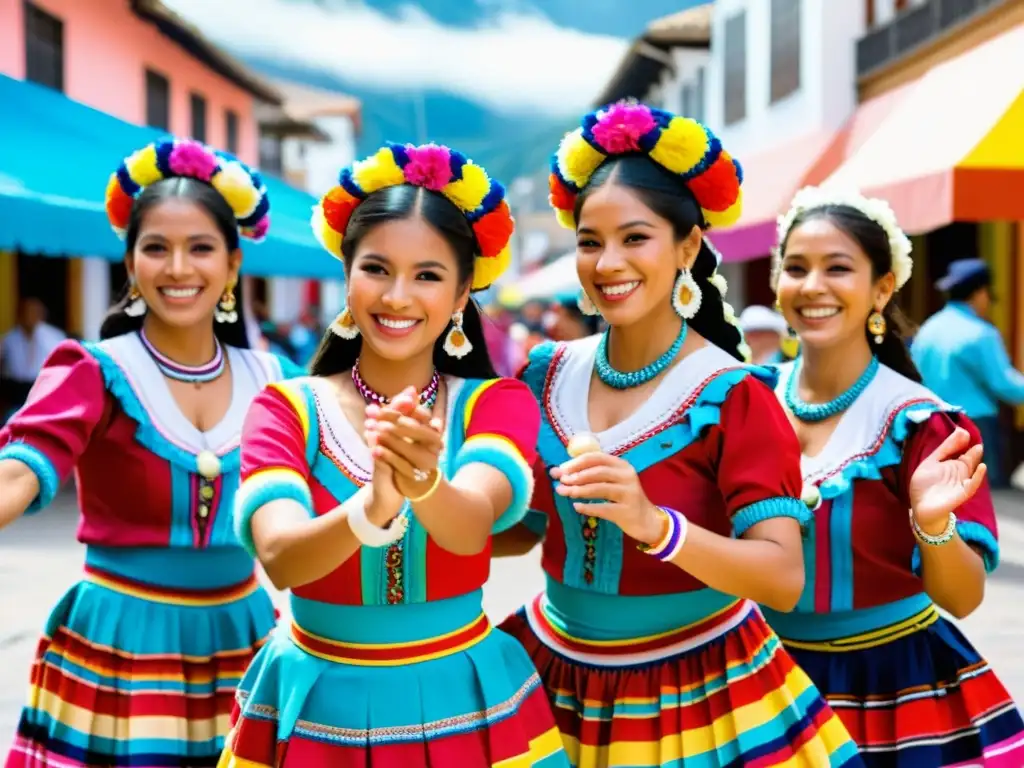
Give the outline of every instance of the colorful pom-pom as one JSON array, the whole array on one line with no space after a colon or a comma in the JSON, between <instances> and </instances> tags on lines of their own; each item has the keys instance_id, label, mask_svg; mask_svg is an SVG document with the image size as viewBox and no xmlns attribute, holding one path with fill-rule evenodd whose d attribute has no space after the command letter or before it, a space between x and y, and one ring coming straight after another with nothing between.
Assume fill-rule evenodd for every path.
<instances>
[{"instance_id":1,"label":"colorful pom-pom","mask_svg":"<svg viewBox=\"0 0 1024 768\"><path fill-rule=\"evenodd\" d=\"M492 258L498 255L510 242L514 229L514 221L507 203L503 200L495 210L487 214L473 224L473 229L480 247L481 256L485 258Z\"/></svg>"},{"instance_id":2,"label":"colorful pom-pom","mask_svg":"<svg viewBox=\"0 0 1024 768\"><path fill-rule=\"evenodd\" d=\"M511 247L507 245L495 256L491 258L477 258L475 262L471 289L475 291L485 289L491 285L501 276L511 263Z\"/></svg>"},{"instance_id":3,"label":"colorful pom-pom","mask_svg":"<svg viewBox=\"0 0 1024 768\"><path fill-rule=\"evenodd\" d=\"M126 229L129 221L134 199L123 190L116 174L113 174L108 182L105 199L105 206L108 218L112 226L120 230Z\"/></svg>"},{"instance_id":4,"label":"colorful pom-pom","mask_svg":"<svg viewBox=\"0 0 1024 768\"><path fill-rule=\"evenodd\" d=\"M683 117L673 117L666 128L662 129L659 139L650 153L651 158L673 173L683 175L689 172L699 164L709 150L710 144L707 132L697 121Z\"/></svg>"},{"instance_id":5,"label":"colorful pom-pom","mask_svg":"<svg viewBox=\"0 0 1024 768\"><path fill-rule=\"evenodd\" d=\"M451 154L449 149L435 144L429 144L421 147L405 146L407 161L403 168L405 181L416 186L420 186L435 191L440 191L452 181Z\"/></svg>"},{"instance_id":6,"label":"colorful pom-pom","mask_svg":"<svg viewBox=\"0 0 1024 768\"><path fill-rule=\"evenodd\" d=\"M131 180L141 189L165 178L158 166L156 149L154 145L150 145L135 152L123 162Z\"/></svg>"},{"instance_id":7,"label":"colorful pom-pom","mask_svg":"<svg viewBox=\"0 0 1024 768\"><path fill-rule=\"evenodd\" d=\"M168 164L173 175L190 177L209 182L218 168L218 159L204 144L191 140L176 142L170 153Z\"/></svg>"},{"instance_id":8,"label":"colorful pom-pom","mask_svg":"<svg viewBox=\"0 0 1024 768\"><path fill-rule=\"evenodd\" d=\"M573 211L578 191L586 186L595 171L608 156L642 153L678 177L690 190L705 213L705 222L710 226L728 226L738 220L742 207L742 169L721 147L719 140L699 122L633 102L620 102L582 117L581 127L564 136L555 155L552 174L549 178L550 201L560 225L570 228L575 227Z\"/></svg>"},{"instance_id":9,"label":"colorful pom-pom","mask_svg":"<svg viewBox=\"0 0 1024 768\"><path fill-rule=\"evenodd\" d=\"M124 160L108 182L105 205L111 225L117 234L123 237L135 197L149 185L171 177L193 178L210 184L222 195L234 213L241 235L258 241L266 236L270 227L269 199L259 174L227 153L217 151L195 140L166 138L138 150Z\"/></svg>"},{"instance_id":10,"label":"colorful pom-pom","mask_svg":"<svg viewBox=\"0 0 1024 768\"><path fill-rule=\"evenodd\" d=\"M549 199L552 206L557 210L572 211L575 205L576 195L565 186L557 175L553 173L549 175Z\"/></svg>"},{"instance_id":11,"label":"colorful pom-pom","mask_svg":"<svg viewBox=\"0 0 1024 768\"><path fill-rule=\"evenodd\" d=\"M391 148L384 147L371 157L353 164L350 175L352 180L365 195L387 187L400 185L407 182L402 168L397 164Z\"/></svg>"},{"instance_id":12,"label":"colorful pom-pom","mask_svg":"<svg viewBox=\"0 0 1024 768\"><path fill-rule=\"evenodd\" d=\"M462 164L460 178L446 185L442 190L446 197L466 213L475 211L485 204L485 199L491 189L491 181L482 167L469 162Z\"/></svg>"},{"instance_id":13,"label":"colorful pom-pom","mask_svg":"<svg viewBox=\"0 0 1024 768\"><path fill-rule=\"evenodd\" d=\"M723 151L715 162L710 165L704 172L691 179L688 184L699 204L706 210L719 212L727 210L736 200L740 187L735 167L728 153Z\"/></svg>"},{"instance_id":14,"label":"colorful pom-pom","mask_svg":"<svg viewBox=\"0 0 1024 768\"><path fill-rule=\"evenodd\" d=\"M321 204L325 220L335 231L343 233L355 208L359 204L360 200L351 195L347 190L340 186L336 186L327 192L322 199Z\"/></svg>"},{"instance_id":15,"label":"colorful pom-pom","mask_svg":"<svg viewBox=\"0 0 1024 768\"><path fill-rule=\"evenodd\" d=\"M598 118L591 131L597 145L609 154L619 154L640 150L640 139L657 126L649 108L641 104L619 102L598 113Z\"/></svg>"}]
</instances>

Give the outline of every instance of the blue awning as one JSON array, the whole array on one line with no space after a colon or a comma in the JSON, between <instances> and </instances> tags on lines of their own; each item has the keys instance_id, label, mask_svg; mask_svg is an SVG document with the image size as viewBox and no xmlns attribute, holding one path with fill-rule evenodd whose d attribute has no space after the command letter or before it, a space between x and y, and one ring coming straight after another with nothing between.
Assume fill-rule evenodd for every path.
<instances>
[{"instance_id":1,"label":"blue awning","mask_svg":"<svg viewBox=\"0 0 1024 768\"><path fill-rule=\"evenodd\" d=\"M69 99L45 87L0 75L0 249L52 256L92 256L120 262L124 255L123 244L110 229L104 209L104 193L109 176L126 155L165 134L153 129L137 126ZM243 243L243 272L252 275L340 279L342 275L341 265L315 242L309 223L314 197L273 178L264 176L271 199L271 233L262 244Z\"/></svg>"}]
</instances>

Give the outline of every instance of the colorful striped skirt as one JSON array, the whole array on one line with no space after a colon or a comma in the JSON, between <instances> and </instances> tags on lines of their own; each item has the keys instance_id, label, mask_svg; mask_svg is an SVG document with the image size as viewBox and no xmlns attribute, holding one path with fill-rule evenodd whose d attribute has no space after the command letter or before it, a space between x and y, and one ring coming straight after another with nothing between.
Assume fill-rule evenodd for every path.
<instances>
[{"instance_id":1,"label":"colorful striped skirt","mask_svg":"<svg viewBox=\"0 0 1024 768\"><path fill-rule=\"evenodd\" d=\"M721 766L824 768L861 765L855 744L804 673L790 659L753 604L707 590L686 595L627 597L586 592L549 581L549 591L508 619L501 627L521 640L543 678L568 755L576 768L645 767L717 768ZM665 629L667 617L693 615L698 608L705 613L684 626ZM623 626L638 630L626 637Z\"/></svg>"},{"instance_id":2,"label":"colorful striped skirt","mask_svg":"<svg viewBox=\"0 0 1024 768\"><path fill-rule=\"evenodd\" d=\"M1012 699L992 670L954 625L941 617L929 598L923 594L885 606L835 614L768 614L772 624L784 637L784 645L820 689L860 747L868 768L899 768L971 766L990 768L1021 768L1024 764L1024 722Z\"/></svg>"},{"instance_id":3,"label":"colorful striped skirt","mask_svg":"<svg viewBox=\"0 0 1024 768\"><path fill-rule=\"evenodd\" d=\"M430 603L375 606L341 606L292 597L293 626L281 628L259 654L239 687L231 735L219 765L223 768L479 768L570 768L537 674L519 643L493 628L481 611L481 591Z\"/></svg>"},{"instance_id":4,"label":"colorful striped skirt","mask_svg":"<svg viewBox=\"0 0 1024 768\"><path fill-rule=\"evenodd\" d=\"M85 578L67 592L50 615L32 667L28 702L23 710L13 748L6 759L6 768L82 768L86 766L179 767L216 766L228 729L235 687L276 621L273 605L254 577L252 560L240 549L197 550L89 548Z\"/></svg>"}]
</instances>

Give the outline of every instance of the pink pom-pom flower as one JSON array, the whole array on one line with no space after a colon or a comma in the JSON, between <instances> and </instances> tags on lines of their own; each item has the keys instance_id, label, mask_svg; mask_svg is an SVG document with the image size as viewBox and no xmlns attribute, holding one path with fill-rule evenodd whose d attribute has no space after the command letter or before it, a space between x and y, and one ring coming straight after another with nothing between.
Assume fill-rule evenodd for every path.
<instances>
[{"instance_id":1,"label":"pink pom-pom flower","mask_svg":"<svg viewBox=\"0 0 1024 768\"><path fill-rule=\"evenodd\" d=\"M611 106L602 114L592 130L595 142L609 154L616 154L640 150L639 139L656 127L656 123L648 108L641 104L628 104L620 103Z\"/></svg>"},{"instance_id":2,"label":"pink pom-pom flower","mask_svg":"<svg viewBox=\"0 0 1024 768\"><path fill-rule=\"evenodd\" d=\"M208 183L218 168L218 161L215 155L199 142L188 140L175 143L168 159L168 165L174 175L191 177Z\"/></svg>"},{"instance_id":3,"label":"pink pom-pom flower","mask_svg":"<svg viewBox=\"0 0 1024 768\"><path fill-rule=\"evenodd\" d=\"M450 151L445 147L432 144L419 147L406 147L408 162L403 169L406 180L413 185L424 187L438 192L450 182L452 175L450 163L451 158Z\"/></svg>"}]
</instances>

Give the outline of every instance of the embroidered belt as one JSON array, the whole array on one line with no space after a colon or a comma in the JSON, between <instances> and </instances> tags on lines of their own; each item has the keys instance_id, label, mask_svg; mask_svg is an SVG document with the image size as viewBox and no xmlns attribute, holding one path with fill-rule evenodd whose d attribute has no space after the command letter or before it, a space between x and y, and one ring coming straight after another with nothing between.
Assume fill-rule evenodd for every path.
<instances>
[{"instance_id":1,"label":"embroidered belt","mask_svg":"<svg viewBox=\"0 0 1024 768\"><path fill-rule=\"evenodd\" d=\"M842 637L816 641L797 640L782 638L784 645L793 649L829 652L841 652L862 650L883 645L915 633L935 623L940 617L935 605L931 604L906 618L876 629Z\"/></svg>"},{"instance_id":2,"label":"embroidered belt","mask_svg":"<svg viewBox=\"0 0 1024 768\"><path fill-rule=\"evenodd\" d=\"M85 580L89 582L128 596L165 604L194 607L207 607L228 604L249 596L259 589L259 582L254 573L240 583L219 588L202 590L160 586L144 583L91 566L85 565Z\"/></svg>"},{"instance_id":3,"label":"embroidered belt","mask_svg":"<svg viewBox=\"0 0 1024 768\"><path fill-rule=\"evenodd\" d=\"M298 646L311 655L336 663L360 666L395 666L423 662L441 658L466 650L480 642L490 633L492 628L485 614L481 613L477 618L460 628L445 634L416 641L382 644L363 644L340 642L308 632L293 621L291 628L291 638Z\"/></svg>"},{"instance_id":4,"label":"embroidered belt","mask_svg":"<svg viewBox=\"0 0 1024 768\"><path fill-rule=\"evenodd\" d=\"M540 641L557 653L573 660L597 666L619 667L660 661L700 647L724 634L742 623L754 608L750 601L738 599L718 611L682 627L654 635L613 640L590 640L573 636L553 623L544 608L544 598L541 594L526 607L527 620Z\"/></svg>"}]
</instances>

